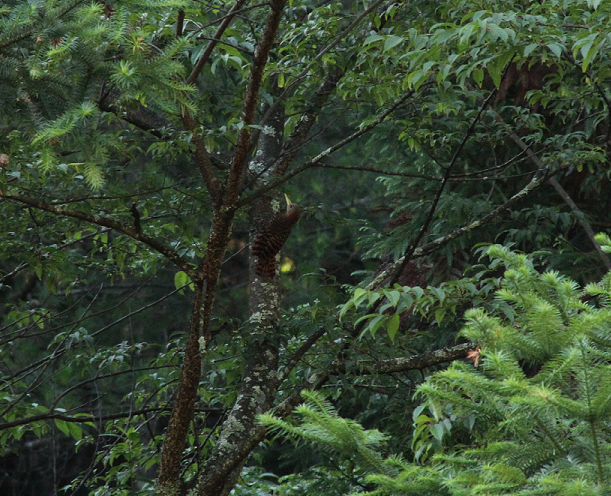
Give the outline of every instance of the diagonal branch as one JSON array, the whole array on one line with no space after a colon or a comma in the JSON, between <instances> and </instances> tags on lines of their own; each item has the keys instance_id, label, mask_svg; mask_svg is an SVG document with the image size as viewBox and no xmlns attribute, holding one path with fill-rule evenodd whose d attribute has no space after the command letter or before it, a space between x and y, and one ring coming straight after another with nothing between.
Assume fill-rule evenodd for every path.
<instances>
[{"instance_id":1,"label":"diagonal branch","mask_svg":"<svg viewBox=\"0 0 611 496\"><path fill-rule=\"evenodd\" d=\"M476 349L477 345L470 343L464 343L452 347L439 349L409 357L400 357L391 359L376 361L366 361L359 363L357 368L362 370L363 374L375 373L384 374L388 374L413 370L419 370L444 363L466 358L468 353Z\"/></svg>"},{"instance_id":2,"label":"diagonal branch","mask_svg":"<svg viewBox=\"0 0 611 496\"><path fill-rule=\"evenodd\" d=\"M193 140L195 147L194 155L200 169L200 173L213 200L217 204L222 203L222 188L220 182L213 172L212 161L210 156L205 147L203 140L199 134L199 127L195 118L190 114L189 110L185 108L183 112L182 120L185 128L193 134ZM221 24L214 35L212 40L205 49L191 73L186 80L186 84L193 84L196 80L224 32L230 24L236 14L248 0L237 0L229 12L224 18Z\"/></svg>"},{"instance_id":3,"label":"diagonal branch","mask_svg":"<svg viewBox=\"0 0 611 496\"><path fill-rule=\"evenodd\" d=\"M323 326L306 339L306 340L290 358L280 373L279 378L279 382L286 380L294 368L308 351L311 349L314 344L326 334L327 331Z\"/></svg>"},{"instance_id":4,"label":"diagonal branch","mask_svg":"<svg viewBox=\"0 0 611 496\"><path fill-rule=\"evenodd\" d=\"M476 347L471 343L465 343L450 348L446 348L409 357L375 362L363 362L363 369L362 374L373 373L383 373L388 374L399 371L420 370L437 365L450 362L467 357L468 352ZM302 401L301 391L312 389L321 389L332 375L340 373L345 369L345 362L333 364L330 368L319 375L313 375L294 392L278 405L270 410L272 414L283 418L289 415ZM227 443L226 449L240 449L236 456L246 457L258 444L264 440L267 433L267 427L260 425L254 425L244 442L237 446ZM205 474L210 477L225 468L221 462L212 467L211 474ZM201 491L196 494L208 494Z\"/></svg>"},{"instance_id":5,"label":"diagonal branch","mask_svg":"<svg viewBox=\"0 0 611 496\"><path fill-rule=\"evenodd\" d=\"M578 221L581 225L594 247L603 263L608 271L611 271L611 262L607 254L602 249L598 242L595 239L595 234L592 228L585 218L585 217L567 192L554 177L550 177L548 181L561 197L573 212Z\"/></svg>"},{"instance_id":6,"label":"diagonal branch","mask_svg":"<svg viewBox=\"0 0 611 496\"><path fill-rule=\"evenodd\" d=\"M347 35L370 13L376 9L382 4L384 0L378 0L365 10L351 23L328 45L320 51L317 55L285 89L282 93L261 119L260 124L263 125L272 114L276 111L276 107L282 103L293 89L307 76L314 64L339 43L346 38Z\"/></svg>"},{"instance_id":7,"label":"diagonal branch","mask_svg":"<svg viewBox=\"0 0 611 496\"><path fill-rule=\"evenodd\" d=\"M284 174L289 164L293 160L299 149L303 144L328 98L335 89L346 71L340 70L335 70L326 76L312 99L308 105L293 132L283 145L283 152L280 158L280 161L276 167L278 174Z\"/></svg>"},{"instance_id":8,"label":"diagonal branch","mask_svg":"<svg viewBox=\"0 0 611 496\"><path fill-rule=\"evenodd\" d=\"M193 84L201 72L221 37L235 16L237 12L248 0L237 0L229 12L224 18L208 45L204 51L190 74L186 80L186 84Z\"/></svg>"},{"instance_id":9,"label":"diagonal branch","mask_svg":"<svg viewBox=\"0 0 611 496\"><path fill-rule=\"evenodd\" d=\"M595 239L595 234L585 217L570 196L554 177L550 176L548 180L550 184L557 192L573 212L590 240L607 270L611 270L611 262L609 258ZM541 169L544 165L541 160L524 142L514 131L509 130L509 135L514 142L524 151L535 165ZM498 113L495 113L495 119L506 127L508 127Z\"/></svg>"},{"instance_id":10,"label":"diagonal branch","mask_svg":"<svg viewBox=\"0 0 611 496\"><path fill-rule=\"evenodd\" d=\"M431 223L445 187L450 178L453 169L464 147L474 132L476 124L478 123L488 103L496 93L493 89L490 93L469 126L462 140L451 159L448 165L426 218L415 238L408 247L404 255L401 263L390 279L389 286L392 286L399 278L407 266L412 257L416 248L423 238Z\"/></svg>"},{"instance_id":11,"label":"diagonal branch","mask_svg":"<svg viewBox=\"0 0 611 496\"><path fill-rule=\"evenodd\" d=\"M533 190L540 185L547 179L547 175L543 174L535 174L532 179L527 185L505 202L481 218L444 236L439 237L433 241L416 248L413 252L412 257L420 257L432 252L455 239L489 223L510 207L526 196ZM366 288L371 289L379 287L386 278L396 270L403 262L404 258L401 257L389 268L378 275Z\"/></svg>"},{"instance_id":12,"label":"diagonal branch","mask_svg":"<svg viewBox=\"0 0 611 496\"><path fill-rule=\"evenodd\" d=\"M345 71L337 70L326 76L313 97L305 108L300 119L292 133L282 146L282 152L278 158L267 166L251 179L246 189L250 188L255 184L258 179L272 169L274 176L279 177L283 176L291 162L300 149L304 144L310 131L316 122L327 100L343 76ZM257 140L261 129L258 129L253 132L253 141ZM271 117L265 121L270 122ZM278 109L280 107L273 105Z\"/></svg>"},{"instance_id":13,"label":"diagonal branch","mask_svg":"<svg viewBox=\"0 0 611 496\"><path fill-rule=\"evenodd\" d=\"M5 194L2 198L22 203L31 207L51 213L58 216L69 217L82 220L89 223L109 228L122 233L146 245L161 254L181 269L194 281L197 279L197 275L193 267L175 251L156 239L141 232L137 229L128 226L110 218L99 215L93 215L66 207L44 202L41 200L20 195L12 194Z\"/></svg>"},{"instance_id":14,"label":"diagonal branch","mask_svg":"<svg viewBox=\"0 0 611 496\"><path fill-rule=\"evenodd\" d=\"M465 343L453 347L436 350L418 355L374 362L361 361L355 369L363 369L359 374L378 373L387 374L412 370L422 370L429 367L465 358L470 351L477 347L472 343ZM345 361L340 361L333 364L330 368L318 375L314 374L297 388L297 390L269 412L283 418L289 415L302 400L301 391L306 390L317 390L324 386L331 376L344 372L346 368Z\"/></svg>"},{"instance_id":15,"label":"diagonal branch","mask_svg":"<svg viewBox=\"0 0 611 496\"><path fill-rule=\"evenodd\" d=\"M218 204L221 200L221 185L219 180L214 173L210 155L206 149L204 142L199 132L199 127L197 122L186 107L183 111L182 121L186 129L192 133L192 137L195 148L193 154L200 170L200 173L209 192L214 202Z\"/></svg>"},{"instance_id":16,"label":"diagonal branch","mask_svg":"<svg viewBox=\"0 0 611 496\"><path fill-rule=\"evenodd\" d=\"M351 142L365 134L380 124L393 112L409 98L414 95L415 90L411 90L400 97L386 110L379 115L375 120L334 145L328 148L298 168L272 182L260 188L250 195L241 199L236 206L240 207L250 203L257 198L287 181L293 177L310 168L318 165L322 160Z\"/></svg>"}]
</instances>

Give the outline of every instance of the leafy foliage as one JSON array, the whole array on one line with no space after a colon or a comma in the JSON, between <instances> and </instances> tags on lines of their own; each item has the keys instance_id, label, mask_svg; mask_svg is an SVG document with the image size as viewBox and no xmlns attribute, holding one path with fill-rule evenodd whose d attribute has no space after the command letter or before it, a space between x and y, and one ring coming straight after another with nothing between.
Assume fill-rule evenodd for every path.
<instances>
[{"instance_id":1,"label":"leafy foliage","mask_svg":"<svg viewBox=\"0 0 611 496\"><path fill-rule=\"evenodd\" d=\"M375 494L594 493L607 490L607 344L608 280L602 276L610 239L591 230L609 227L609 2L575 0L521 1L421 0L395 3L294 0L263 3L177 0L85 2L81 0L7 0L0 7L0 381L0 472L24 485L22 493L121 494L217 494L283 491L288 494ZM277 187L303 206L304 214L284 247L279 288L253 279L247 255L249 238L270 216ZM36 446L45 465L23 470L55 477L26 477L3 469L15 460L27 460ZM255 416L275 406L280 437L268 444ZM305 389L326 388L328 401L313 393L299 411L302 426L285 420ZM470 355L481 367L459 362L444 371L445 363L465 356L472 341L481 347ZM509 250L542 254L543 276L532 259ZM325 445L324 463L314 468L313 447ZM283 436L311 441L294 449ZM422 382L424 405L412 396ZM484 251L493 256L489 264L478 258ZM157 471L168 452L175 458Z\"/></svg>"},{"instance_id":2,"label":"leafy foliage","mask_svg":"<svg viewBox=\"0 0 611 496\"><path fill-rule=\"evenodd\" d=\"M489 248L488 255L506 268L495 297L512 308L511 314L477 308L466 311L466 324L460 333L480 346L472 357L476 365L456 361L446 370L437 372L418 388L425 403L414 411L414 451L419 464L408 463L392 457L372 464L368 457L352 458L364 481L378 488L365 494L498 494L535 495L605 494L609 489L611 440L606 427L609 416L611 373L610 363L611 343L609 337L611 276L581 289L575 282L554 272L537 273L530 258L498 245ZM271 427L292 439L307 441L345 457L365 449L373 439L378 450L382 447L378 431L362 432L349 421L338 418L328 405L307 395L307 404L298 410L305 416L298 426L267 416L261 418Z\"/></svg>"}]
</instances>

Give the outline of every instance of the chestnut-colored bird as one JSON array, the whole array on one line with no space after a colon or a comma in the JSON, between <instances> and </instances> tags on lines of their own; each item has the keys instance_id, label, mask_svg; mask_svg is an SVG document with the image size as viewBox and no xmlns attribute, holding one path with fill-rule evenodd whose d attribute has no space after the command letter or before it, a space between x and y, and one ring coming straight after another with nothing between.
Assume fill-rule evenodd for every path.
<instances>
[{"instance_id":1,"label":"chestnut-colored bird","mask_svg":"<svg viewBox=\"0 0 611 496\"><path fill-rule=\"evenodd\" d=\"M285 193L287 204L286 213L279 213L274 215L265 228L258 232L252 246L252 254L257 257L257 262L255 266L255 271L257 275L269 278L274 278L276 271L276 255L280 250L288 238L293 227L300 217L301 210L298 205L291 202Z\"/></svg>"}]
</instances>

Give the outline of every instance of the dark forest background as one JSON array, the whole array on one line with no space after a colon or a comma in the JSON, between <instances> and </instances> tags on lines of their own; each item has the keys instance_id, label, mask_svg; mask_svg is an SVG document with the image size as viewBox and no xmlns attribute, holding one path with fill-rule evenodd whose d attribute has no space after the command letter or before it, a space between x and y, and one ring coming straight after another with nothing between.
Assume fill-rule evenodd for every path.
<instances>
[{"instance_id":1,"label":"dark forest background","mask_svg":"<svg viewBox=\"0 0 611 496\"><path fill-rule=\"evenodd\" d=\"M6 0L0 4L0 492L4 495L306 495L576 495L608 495L611 472L611 377L609 172L611 137L611 1L494 1L180 1ZM278 274L269 280L254 273L251 240L284 205L284 193L304 211L278 258Z\"/></svg>"}]
</instances>

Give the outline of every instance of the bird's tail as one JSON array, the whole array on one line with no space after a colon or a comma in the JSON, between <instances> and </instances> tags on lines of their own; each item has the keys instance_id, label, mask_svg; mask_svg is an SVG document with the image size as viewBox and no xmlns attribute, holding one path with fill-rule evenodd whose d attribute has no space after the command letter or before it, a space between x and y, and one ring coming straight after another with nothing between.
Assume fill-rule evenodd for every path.
<instances>
[{"instance_id":1,"label":"bird's tail","mask_svg":"<svg viewBox=\"0 0 611 496\"><path fill-rule=\"evenodd\" d=\"M273 278L276 273L276 265L275 256L271 258L259 257L255 267L255 273L262 277Z\"/></svg>"}]
</instances>

